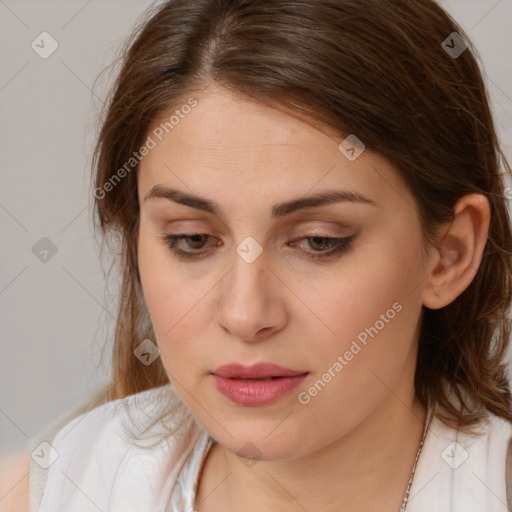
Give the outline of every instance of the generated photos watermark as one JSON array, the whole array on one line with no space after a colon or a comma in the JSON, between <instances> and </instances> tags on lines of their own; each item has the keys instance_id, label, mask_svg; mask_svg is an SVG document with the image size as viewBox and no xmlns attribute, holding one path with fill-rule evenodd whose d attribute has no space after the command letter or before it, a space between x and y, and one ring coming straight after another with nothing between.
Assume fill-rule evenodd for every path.
<instances>
[{"instance_id":1,"label":"generated photos watermark","mask_svg":"<svg viewBox=\"0 0 512 512\"><path fill-rule=\"evenodd\" d=\"M297 396L299 403L306 405L326 387L349 363L362 349L368 345L369 337L372 339L379 334L379 333L403 308L402 304L395 302L385 313L380 315L379 319L371 326L366 328L358 334L356 338L352 342L349 349L345 351L342 355L338 355L336 359L328 369L305 391L301 391Z\"/></svg>"},{"instance_id":2,"label":"generated photos watermark","mask_svg":"<svg viewBox=\"0 0 512 512\"><path fill-rule=\"evenodd\" d=\"M152 130L151 134L147 137L145 142L138 150L133 152L131 157L100 187L95 188L93 194L95 198L100 200L104 198L108 192L112 191L122 179L128 175L133 169L137 167L141 160L148 155L150 151L156 147L158 142L161 142L165 134L169 133L191 112L194 107L198 105L198 101L194 98L189 98L186 103L182 105L165 121Z\"/></svg>"}]
</instances>

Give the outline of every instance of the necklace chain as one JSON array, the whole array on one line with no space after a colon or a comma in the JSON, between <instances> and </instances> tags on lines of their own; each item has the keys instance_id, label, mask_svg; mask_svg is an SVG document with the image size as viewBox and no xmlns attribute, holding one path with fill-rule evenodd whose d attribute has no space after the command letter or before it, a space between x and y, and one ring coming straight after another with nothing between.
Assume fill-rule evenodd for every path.
<instances>
[{"instance_id":1,"label":"necklace chain","mask_svg":"<svg viewBox=\"0 0 512 512\"><path fill-rule=\"evenodd\" d=\"M422 449L426 436L431 417L432 412L432 408L428 406L428 408L424 425L423 433L422 437L412 470L405 493L404 494L401 506L398 512L405 512L408 501L410 490L415 472L418 460L421 453Z\"/></svg>"},{"instance_id":2,"label":"necklace chain","mask_svg":"<svg viewBox=\"0 0 512 512\"><path fill-rule=\"evenodd\" d=\"M413 466L406 490L404 494L401 506L398 512L405 512L407 505L411 487L416 468L422 449L430 423L432 414L432 408L429 403L426 415L422 437L419 446Z\"/></svg>"}]
</instances>

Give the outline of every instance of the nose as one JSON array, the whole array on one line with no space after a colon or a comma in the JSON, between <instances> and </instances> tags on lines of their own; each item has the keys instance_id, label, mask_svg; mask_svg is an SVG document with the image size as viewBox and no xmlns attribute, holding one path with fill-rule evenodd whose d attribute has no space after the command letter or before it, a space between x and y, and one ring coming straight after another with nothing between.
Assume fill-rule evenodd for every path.
<instances>
[{"instance_id":1,"label":"nose","mask_svg":"<svg viewBox=\"0 0 512 512\"><path fill-rule=\"evenodd\" d=\"M269 266L264 252L255 260L249 263L236 253L233 258L233 266L231 270L222 281L222 293L217 314L217 321L221 328L242 341L253 342L265 339L281 330L287 322L287 312L285 302L284 285Z\"/></svg>"}]
</instances>

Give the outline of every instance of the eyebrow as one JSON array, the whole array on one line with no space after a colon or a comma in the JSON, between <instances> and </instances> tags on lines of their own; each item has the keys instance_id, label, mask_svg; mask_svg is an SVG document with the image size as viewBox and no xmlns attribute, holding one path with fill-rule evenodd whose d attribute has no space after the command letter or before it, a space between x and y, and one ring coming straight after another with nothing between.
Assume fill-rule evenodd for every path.
<instances>
[{"instance_id":1,"label":"eyebrow","mask_svg":"<svg viewBox=\"0 0 512 512\"><path fill-rule=\"evenodd\" d=\"M334 190L322 193L295 198L272 206L272 217L282 217L303 209L342 202L359 203L377 206L375 202L357 192L348 190L346 191ZM144 196L144 202L149 199L156 198L164 198L179 204L211 213L218 216L223 216L222 208L216 203L210 200L197 195L186 193L175 189L160 185L156 185Z\"/></svg>"}]
</instances>

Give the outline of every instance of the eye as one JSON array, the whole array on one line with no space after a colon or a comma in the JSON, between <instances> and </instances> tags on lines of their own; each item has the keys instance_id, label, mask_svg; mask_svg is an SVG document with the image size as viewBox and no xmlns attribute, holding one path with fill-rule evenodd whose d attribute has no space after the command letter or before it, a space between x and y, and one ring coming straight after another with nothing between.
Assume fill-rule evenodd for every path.
<instances>
[{"instance_id":1,"label":"eye","mask_svg":"<svg viewBox=\"0 0 512 512\"><path fill-rule=\"evenodd\" d=\"M177 246L180 241L190 240L193 242L188 246L194 249L201 249L205 243L205 239L213 238L207 234L194 233L196 234L193 234L164 235L163 239L168 246L179 259L193 259L204 255L204 251L201 252L184 250Z\"/></svg>"},{"instance_id":2,"label":"eye","mask_svg":"<svg viewBox=\"0 0 512 512\"><path fill-rule=\"evenodd\" d=\"M162 238L171 251L180 259L187 260L203 257L210 251L202 250L209 239L213 239L213 237L207 234L197 233L191 234L175 234L177 235L164 234ZM332 257L340 254L350 249L350 244L356 235L344 238L329 237L316 234L310 236L306 236L298 240L308 240L308 245L313 248L313 251L303 251L305 256L315 260ZM186 242L187 248L184 249L178 245L182 242ZM290 242L291 246L300 245L296 241ZM219 246L221 241L217 241L213 246ZM322 250L322 246L327 248Z\"/></svg>"},{"instance_id":3,"label":"eye","mask_svg":"<svg viewBox=\"0 0 512 512\"><path fill-rule=\"evenodd\" d=\"M313 252L307 251L304 253L305 257L315 260L337 256L344 252L348 251L351 247L351 242L357 235L353 235L349 237L341 238L318 235L313 235L311 236L305 236L302 240L307 240L310 247L315 248ZM322 247L332 248L329 250L321 250ZM292 245L299 245L294 242Z\"/></svg>"}]
</instances>

